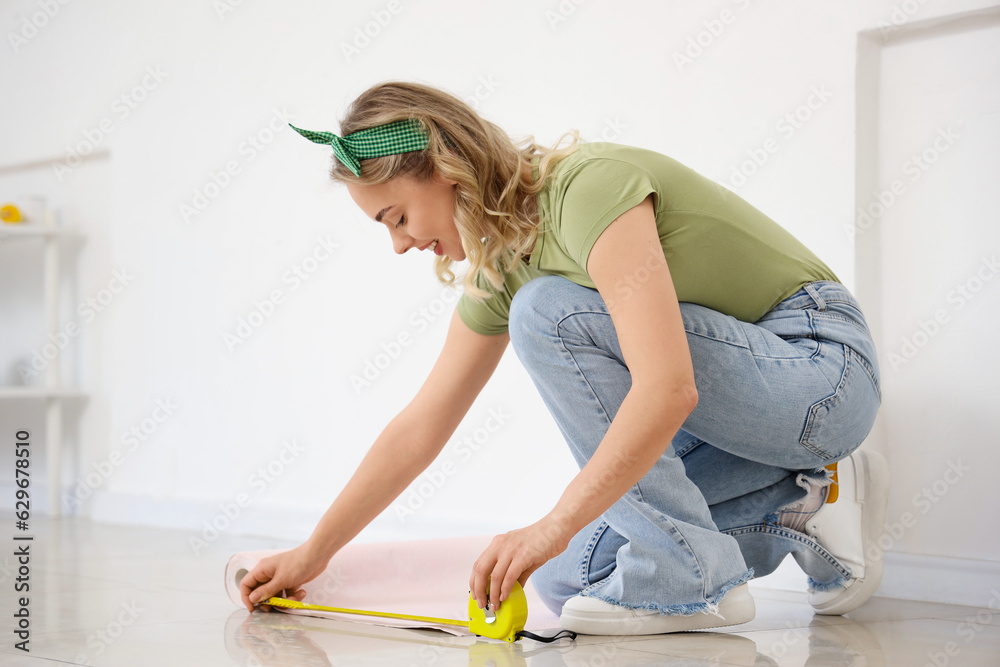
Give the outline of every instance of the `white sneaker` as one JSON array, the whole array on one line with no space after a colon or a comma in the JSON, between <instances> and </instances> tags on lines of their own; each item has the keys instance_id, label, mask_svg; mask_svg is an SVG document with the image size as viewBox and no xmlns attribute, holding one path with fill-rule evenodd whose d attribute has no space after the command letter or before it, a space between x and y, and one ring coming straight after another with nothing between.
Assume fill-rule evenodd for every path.
<instances>
[{"instance_id":1,"label":"white sneaker","mask_svg":"<svg viewBox=\"0 0 1000 667\"><path fill-rule=\"evenodd\" d=\"M852 577L845 586L823 591L810 590L809 601L816 613L826 615L840 615L855 610L874 595L882 579L883 568L881 548L878 542L884 530L889 486L889 471L886 459L876 451L856 451L838 463L837 477L838 495L834 502L824 504L807 522L805 532L851 570Z\"/></svg>"},{"instance_id":2,"label":"white sneaker","mask_svg":"<svg viewBox=\"0 0 1000 667\"><path fill-rule=\"evenodd\" d=\"M687 615L664 615L655 610L630 608L609 603L596 598L579 595L570 598L564 605L560 619L561 627L580 634L601 635L644 635L669 633L728 626L750 622L755 616L755 605L747 584L743 584L732 589L725 594L718 606L719 615L704 612Z\"/></svg>"}]
</instances>

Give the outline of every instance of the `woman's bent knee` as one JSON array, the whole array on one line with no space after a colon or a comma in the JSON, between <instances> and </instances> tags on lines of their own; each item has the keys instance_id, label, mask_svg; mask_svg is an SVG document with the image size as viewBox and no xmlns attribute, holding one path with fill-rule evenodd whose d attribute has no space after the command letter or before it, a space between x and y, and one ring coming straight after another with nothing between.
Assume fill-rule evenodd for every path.
<instances>
[{"instance_id":1,"label":"woman's bent knee","mask_svg":"<svg viewBox=\"0 0 1000 667\"><path fill-rule=\"evenodd\" d=\"M524 349L539 332L554 331L559 320L565 315L566 305L570 301L566 296L575 289L586 289L560 276L548 275L532 279L519 288L512 299L508 315L508 328L511 342L515 349Z\"/></svg>"},{"instance_id":2,"label":"woman's bent knee","mask_svg":"<svg viewBox=\"0 0 1000 667\"><path fill-rule=\"evenodd\" d=\"M508 331L512 347L520 360L526 364L530 362L529 352L540 346L539 333L546 326L545 322L549 319L546 307L547 294L551 291L549 276L543 276L529 281L519 288L512 299L508 315Z\"/></svg>"}]
</instances>

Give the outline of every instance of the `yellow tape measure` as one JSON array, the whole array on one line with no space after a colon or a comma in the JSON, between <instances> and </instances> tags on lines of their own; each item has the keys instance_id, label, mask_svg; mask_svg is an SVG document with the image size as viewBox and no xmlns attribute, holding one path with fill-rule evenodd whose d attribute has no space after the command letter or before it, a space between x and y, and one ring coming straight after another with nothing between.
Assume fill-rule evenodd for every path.
<instances>
[{"instance_id":1,"label":"yellow tape measure","mask_svg":"<svg viewBox=\"0 0 1000 667\"><path fill-rule=\"evenodd\" d=\"M496 613L487 615L488 611L479 608L476 600L470 592L468 607L469 620L461 620L424 616L323 606L305 603L273 596L261 604L285 608L403 619L443 625L450 625L468 628L475 635L512 642L518 640L524 628L528 613L526 597L520 584L516 582L507 600L501 603Z\"/></svg>"}]
</instances>

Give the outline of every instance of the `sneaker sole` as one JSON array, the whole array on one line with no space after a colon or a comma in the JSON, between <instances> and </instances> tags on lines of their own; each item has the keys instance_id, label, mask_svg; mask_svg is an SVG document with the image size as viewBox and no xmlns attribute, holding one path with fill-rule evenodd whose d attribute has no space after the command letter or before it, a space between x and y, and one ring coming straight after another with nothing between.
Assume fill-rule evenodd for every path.
<instances>
[{"instance_id":1,"label":"sneaker sole","mask_svg":"<svg viewBox=\"0 0 1000 667\"><path fill-rule=\"evenodd\" d=\"M731 626L745 623L755 619L755 603L747 585L743 584L731 590L724 597L718 609L722 617L707 613L698 613L690 615L650 615L626 618L608 618L606 614L591 614L569 610L564 610L560 618L561 628L582 634L593 635L641 635L662 634Z\"/></svg>"},{"instance_id":2,"label":"sneaker sole","mask_svg":"<svg viewBox=\"0 0 1000 667\"><path fill-rule=\"evenodd\" d=\"M863 451L855 459L860 469L855 471L863 484L864 496L862 511L862 520L864 527L862 542L865 561L865 578L855 580L841 595L823 603L812 605L816 613L822 615L841 615L857 609L872 597L881 583L883 572L883 558L878 542L884 531L888 500L888 488L890 475L887 460L880 453ZM878 554L876 559L870 559L872 553Z\"/></svg>"}]
</instances>

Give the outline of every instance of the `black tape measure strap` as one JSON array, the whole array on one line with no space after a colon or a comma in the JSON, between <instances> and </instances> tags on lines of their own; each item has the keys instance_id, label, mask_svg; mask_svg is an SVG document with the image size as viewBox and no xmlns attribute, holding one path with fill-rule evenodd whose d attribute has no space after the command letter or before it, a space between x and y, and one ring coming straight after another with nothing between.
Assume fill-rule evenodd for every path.
<instances>
[{"instance_id":1,"label":"black tape measure strap","mask_svg":"<svg viewBox=\"0 0 1000 667\"><path fill-rule=\"evenodd\" d=\"M523 630L518 633L518 638L526 638L545 643L550 643L563 638L568 638L572 640L576 640L577 633L567 630L562 630L551 637L545 637Z\"/></svg>"}]
</instances>

